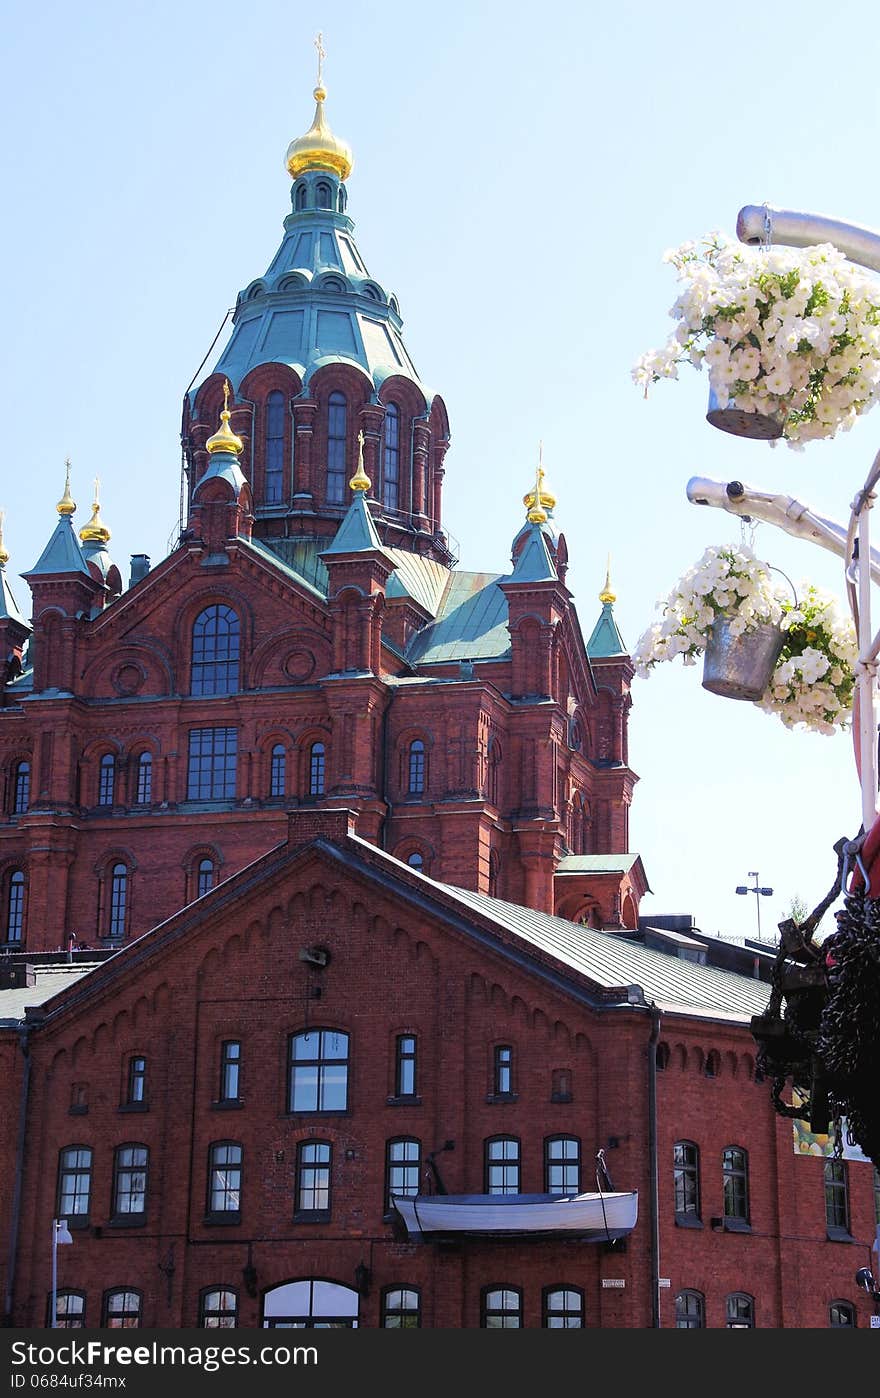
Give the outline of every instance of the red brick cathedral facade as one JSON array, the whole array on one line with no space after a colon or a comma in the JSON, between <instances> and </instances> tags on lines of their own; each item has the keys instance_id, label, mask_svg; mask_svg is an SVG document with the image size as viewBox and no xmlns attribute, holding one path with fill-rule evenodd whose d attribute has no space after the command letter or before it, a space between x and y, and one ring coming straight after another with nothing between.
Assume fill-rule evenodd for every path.
<instances>
[{"instance_id":1,"label":"red brick cathedral facade","mask_svg":"<svg viewBox=\"0 0 880 1398\"><path fill-rule=\"evenodd\" d=\"M645 872L627 837L634 778L626 753L632 671L605 582L599 618L585 641L566 583L568 552L542 466L526 490L505 573L461 571L441 510L449 425L444 401L423 387L404 343L398 301L366 271L346 208L351 152L327 127L320 83L312 128L288 148L292 207L273 263L238 296L230 339L212 373L186 397L183 426L187 512L175 550L156 566L137 554L124 587L98 503L77 533L69 478L53 533L26 578L32 606L21 611L0 543L0 777L0 1064L2 1068L0 1256L8 1324L109 1326L337 1325L455 1327L819 1326L868 1322L852 1276L870 1260L878 1192L870 1163L800 1159L756 1072L748 1019L767 1003L762 979L718 966L700 938L639 931ZM53 1220L69 1224L54 1294L47 1271ZM627 1223L608 1221L617 1204L636 1210Z\"/></svg>"}]
</instances>

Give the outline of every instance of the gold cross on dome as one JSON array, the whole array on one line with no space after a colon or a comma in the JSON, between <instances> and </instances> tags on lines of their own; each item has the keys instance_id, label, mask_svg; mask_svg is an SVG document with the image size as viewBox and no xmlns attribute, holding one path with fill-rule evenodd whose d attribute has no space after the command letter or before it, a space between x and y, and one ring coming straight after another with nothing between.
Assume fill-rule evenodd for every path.
<instances>
[{"instance_id":1,"label":"gold cross on dome","mask_svg":"<svg viewBox=\"0 0 880 1398\"><path fill-rule=\"evenodd\" d=\"M230 388L228 380L224 380L224 411L228 411L228 403Z\"/></svg>"},{"instance_id":2,"label":"gold cross on dome","mask_svg":"<svg viewBox=\"0 0 880 1398\"><path fill-rule=\"evenodd\" d=\"M322 32L319 32L314 42L318 58L318 64L317 85L322 87L323 77L323 62L326 55L322 40Z\"/></svg>"}]
</instances>

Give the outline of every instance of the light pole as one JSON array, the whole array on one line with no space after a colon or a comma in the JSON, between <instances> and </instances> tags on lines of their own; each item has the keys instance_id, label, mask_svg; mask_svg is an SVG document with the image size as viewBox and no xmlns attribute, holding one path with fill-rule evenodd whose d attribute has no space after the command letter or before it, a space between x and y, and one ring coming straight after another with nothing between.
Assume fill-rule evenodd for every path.
<instances>
[{"instance_id":1,"label":"light pole","mask_svg":"<svg viewBox=\"0 0 880 1398\"><path fill-rule=\"evenodd\" d=\"M57 1248L59 1244L73 1244L73 1239L65 1219L52 1218L52 1227L51 1271L50 1328L57 1328Z\"/></svg>"},{"instance_id":2,"label":"light pole","mask_svg":"<svg viewBox=\"0 0 880 1398\"><path fill-rule=\"evenodd\" d=\"M758 940L761 941L760 902L760 896L772 896L773 892L772 887L759 886L759 874L755 871L749 871L748 877L755 880L755 886L737 886L735 892L740 895L744 895L750 892L756 894L756 900L758 935Z\"/></svg>"}]
</instances>

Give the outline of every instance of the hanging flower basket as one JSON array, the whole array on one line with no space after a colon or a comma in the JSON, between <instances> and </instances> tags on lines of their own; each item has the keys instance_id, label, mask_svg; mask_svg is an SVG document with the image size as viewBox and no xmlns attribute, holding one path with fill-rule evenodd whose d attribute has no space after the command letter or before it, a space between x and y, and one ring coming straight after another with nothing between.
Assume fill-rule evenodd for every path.
<instances>
[{"instance_id":1,"label":"hanging flower basket","mask_svg":"<svg viewBox=\"0 0 880 1398\"><path fill-rule=\"evenodd\" d=\"M646 390L661 378L677 378L680 362L708 369L711 393L707 420L726 431L771 440L782 437L793 447L846 430L880 398L880 282L870 273L854 265L830 243L804 248L746 246L716 232L665 254L685 286L670 311L678 326L664 348L643 354L632 370L634 380Z\"/></svg>"},{"instance_id":2,"label":"hanging flower basket","mask_svg":"<svg viewBox=\"0 0 880 1398\"><path fill-rule=\"evenodd\" d=\"M772 623L757 626L737 634L732 628L735 618L723 614L714 621L708 631L704 655L702 687L715 694L734 699L754 702L761 699L769 685L784 642L784 635L780 625Z\"/></svg>"}]
</instances>

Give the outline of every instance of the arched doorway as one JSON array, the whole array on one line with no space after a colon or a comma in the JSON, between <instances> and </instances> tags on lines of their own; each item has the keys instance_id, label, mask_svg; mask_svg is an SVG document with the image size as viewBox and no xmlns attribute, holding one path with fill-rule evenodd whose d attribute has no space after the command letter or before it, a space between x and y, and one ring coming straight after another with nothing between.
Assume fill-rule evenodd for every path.
<instances>
[{"instance_id":1,"label":"arched doorway","mask_svg":"<svg viewBox=\"0 0 880 1398\"><path fill-rule=\"evenodd\" d=\"M321 1279L306 1279L287 1283L267 1291L264 1296L263 1313L263 1328L357 1328L359 1297L356 1290L338 1283Z\"/></svg>"}]
</instances>

